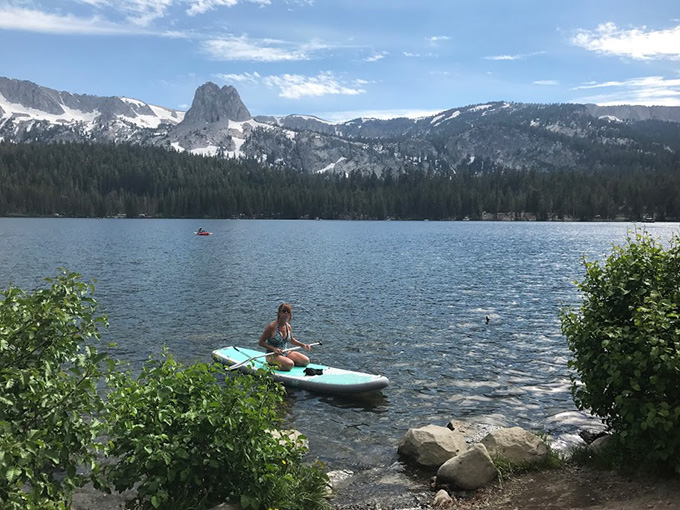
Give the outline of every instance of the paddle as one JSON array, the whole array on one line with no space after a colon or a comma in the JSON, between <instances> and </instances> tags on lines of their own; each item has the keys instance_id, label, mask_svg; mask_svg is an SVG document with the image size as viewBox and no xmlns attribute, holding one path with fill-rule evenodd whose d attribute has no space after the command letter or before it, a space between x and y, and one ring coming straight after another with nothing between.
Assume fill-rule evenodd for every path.
<instances>
[{"instance_id":1,"label":"paddle","mask_svg":"<svg viewBox=\"0 0 680 510\"><path fill-rule=\"evenodd\" d=\"M264 357L273 354L272 352L267 352L251 357L248 359L238 363L231 366L226 370L230 371L233 370L253 360L254 359ZM286 352L298 350L302 348L302 346L296 346L291 348L285 349L281 352ZM317 342L315 343L307 344L310 346L323 345L322 342ZM238 351L238 348L234 347L234 349Z\"/></svg>"}]
</instances>

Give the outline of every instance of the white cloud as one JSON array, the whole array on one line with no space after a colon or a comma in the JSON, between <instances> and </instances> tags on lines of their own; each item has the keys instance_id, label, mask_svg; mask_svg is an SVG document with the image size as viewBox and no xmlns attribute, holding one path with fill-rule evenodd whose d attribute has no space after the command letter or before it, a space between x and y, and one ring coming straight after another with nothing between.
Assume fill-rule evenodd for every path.
<instances>
[{"instance_id":1,"label":"white cloud","mask_svg":"<svg viewBox=\"0 0 680 510\"><path fill-rule=\"evenodd\" d=\"M327 45L318 40L312 40L303 44L286 41L270 39L250 39L247 35L239 36L228 36L223 38L207 40L201 43L204 51L216 60L235 61L277 62L288 61L297 61L310 60L314 53L328 49Z\"/></svg>"},{"instance_id":2,"label":"white cloud","mask_svg":"<svg viewBox=\"0 0 680 510\"><path fill-rule=\"evenodd\" d=\"M485 60L502 61L510 61L521 60L535 56L542 55L546 52L542 51L534 52L524 54L508 55L504 55L490 56L484 57Z\"/></svg>"},{"instance_id":3,"label":"white cloud","mask_svg":"<svg viewBox=\"0 0 680 510\"><path fill-rule=\"evenodd\" d=\"M644 88L656 89L660 87L680 87L680 78L668 79L658 76L649 76L620 81L611 81L599 83L595 82L588 82L574 88L576 90L599 88L615 87Z\"/></svg>"},{"instance_id":4,"label":"white cloud","mask_svg":"<svg viewBox=\"0 0 680 510\"><path fill-rule=\"evenodd\" d=\"M451 37L447 36L433 36L429 38L429 41L432 43L436 43L442 41L446 41L451 39Z\"/></svg>"},{"instance_id":5,"label":"white cloud","mask_svg":"<svg viewBox=\"0 0 680 510\"><path fill-rule=\"evenodd\" d=\"M362 87L370 82L358 79L349 84L343 82L331 72L326 71L314 76L308 76L289 74L262 76L258 73L226 74L215 74L217 79L227 82L247 82L255 84L262 84L267 87L279 90L279 97L290 99L299 99L303 97L334 95L358 95L366 92Z\"/></svg>"},{"instance_id":6,"label":"white cloud","mask_svg":"<svg viewBox=\"0 0 680 510\"><path fill-rule=\"evenodd\" d=\"M519 59L520 57L519 56L505 55L500 55L496 56L493 56L483 57L487 60L510 60L510 61Z\"/></svg>"},{"instance_id":7,"label":"white cloud","mask_svg":"<svg viewBox=\"0 0 680 510\"><path fill-rule=\"evenodd\" d=\"M75 34L104 35L130 33L135 31L130 28L107 22L98 17L82 18L70 14L62 15L49 14L44 12L20 8L6 6L0 8L0 29L16 30L55 34Z\"/></svg>"},{"instance_id":8,"label":"white cloud","mask_svg":"<svg viewBox=\"0 0 680 510\"><path fill-rule=\"evenodd\" d=\"M574 88L574 90L595 90L602 91L598 94L580 98L575 102L584 103L595 103L603 105L620 104L630 104L651 106L655 105L664 106L680 106L680 78L668 79L658 76L649 76L620 81L609 81L600 83L588 82Z\"/></svg>"},{"instance_id":9,"label":"white cloud","mask_svg":"<svg viewBox=\"0 0 680 510\"><path fill-rule=\"evenodd\" d=\"M109 8L126 16L126 20L133 25L145 27L151 24L154 20L164 17L167 10L178 0L79 0L80 2L100 9Z\"/></svg>"},{"instance_id":10,"label":"white cloud","mask_svg":"<svg viewBox=\"0 0 680 510\"><path fill-rule=\"evenodd\" d=\"M656 59L663 59L680 60L680 25L666 30L648 30L647 27L635 28L628 30L620 29L612 22L599 25L595 31L579 30L571 40L571 44L602 54L628 57L641 60Z\"/></svg>"},{"instance_id":11,"label":"white cloud","mask_svg":"<svg viewBox=\"0 0 680 510\"><path fill-rule=\"evenodd\" d=\"M164 17L167 9L173 4L173 0L125 0L123 1L117 0L112 4L123 10L128 15L127 20L132 23L139 26L146 26L156 19Z\"/></svg>"},{"instance_id":12,"label":"white cloud","mask_svg":"<svg viewBox=\"0 0 680 510\"><path fill-rule=\"evenodd\" d=\"M533 84L545 86L555 86L560 84L557 80L537 80L532 82Z\"/></svg>"},{"instance_id":13,"label":"white cloud","mask_svg":"<svg viewBox=\"0 0 680 510\"><path fill-rule=\"evenodd\" d=\"M190 0L189 2L191 6L186 12L191 16L204 13L208 11L213 10L219 7L232 7L244 1L245 0ZM271 5L271 0L246 0L252 3L263 5Z\"/></svg>"},{"instance_id":14,"label":"white cloud","mask_svg":"<svg viewBox=\"0 0 680 510\"><path fill-rule=\"evenodd\" d=\"M377 53L365 59L366 62L375 62L380 60L384 58L388 55L389 55L389 52L383 51L384 52Z\"/></svg>"},{"instance_id":15,"label":"white cloud","mask_svg":"<svg viewBox=\"0 0 680 510\"><path fill-rule=\"evenodd\" d=\"M45 9L41 10L5 5L0 5L0 29L9 29L58 34L116 34L136 32L135 27L146 27L151 25L155 20L166 17L168 11L172 6L185 4L185 0L77 0L77 3L84 4L96 10L108 10L108 14L117 14L125 17L126 22L131 26L127 27L106 20L100 16L81 17L68 13L50 13ZM186 0L191 7L186 11L190 16L220 7L231 7L240 3L247 2L268 6L272 0ZM31 2L20 2L25 6Z\"/></svg>"},{"instance_id":16,"label":"white cloud","mask_svg":"<svg viewBox=\"0 0 680 510\"><path fill-rule=\"evenodd\" d=\"M107 7L111 5L110 0L80 0L80 3L93 6L96 7Z\"/></svg>"},{"instance_id":17,"label":"white cloud","mask_svg":"<svg viewBox=\"0 0 680 510\"><path fill-rule=\"evenodd\" d=\"M344 84L330 72L322 72L315 76L307 76L288 74L264 77L262 81L266 86L279 89L279 97L290 99L299 99L303 97L333 95L356 95L365 93L366 91L357 85L348 85Z\"/></svg>"},{"instance_id":18,"label":"white cloud","mask_svg":"<svg viewBox=\"0 0 680 510\"><path fill-rule=\"evenodd\" d=\"M215 77L223 81L230 82L244 82L257 83L261 80L261 75L256 72L252 73L232 74L216 74Z\"/></svg>"},{"instance_id":19,"label":"white cloud","mask_svg":"<svg viewBox=\"0 0 680 510\"><path fill-rule=\"evenodd\" d=\"M215 59L229 61L243 60L265 62L308 60L307 47L301 47L285 48L291 45L282 41L268 40L251 40L246 36L237 37L233 36L227 38L209 40L202 43L204 50Z\"/></svg>"}]
</instances>

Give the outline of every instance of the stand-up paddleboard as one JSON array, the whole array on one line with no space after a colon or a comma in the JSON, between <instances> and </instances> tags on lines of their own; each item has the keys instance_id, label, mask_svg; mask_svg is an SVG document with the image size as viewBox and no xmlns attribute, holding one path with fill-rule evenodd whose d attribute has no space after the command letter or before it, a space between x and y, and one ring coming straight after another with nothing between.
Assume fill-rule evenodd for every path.
<instances>
[{"instance_id":1,"label":"stand-up paddleboard","mask_svg":"<svg viewBox=\"0 0 680 510\"><path fill-rule=\"evenodd\" d=\"M389 380L383 376L341 369L319 364L310 363L307 367L293 367L290 371L272 370L272 375L274 379L288 387L305 389L311 391L327 393L355 393L379 390L389 385ZM229 346L213 351L213 358L226 365L245 373L260 369L265 369L268 365L262 351L257 351L245 348ZM314 369L307 372L321 371L320 375L306 375L305 368Z\"/></svg>"}]
</instances>

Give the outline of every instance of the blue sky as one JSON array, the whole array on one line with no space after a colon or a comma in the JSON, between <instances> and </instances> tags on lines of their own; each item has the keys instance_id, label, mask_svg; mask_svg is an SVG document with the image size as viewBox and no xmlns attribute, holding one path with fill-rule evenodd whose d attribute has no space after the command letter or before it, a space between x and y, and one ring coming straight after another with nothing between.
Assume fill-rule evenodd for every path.
<instances>
[{"instance_id":1,"label":"blue sky","mask_svg":"<svg viewBox=\"0 0 680 510\"><path fill-rule=\"evenodd\" d=\"M500 100L539 103L592 102L600 104L650 104L680 106L680 8L675 0L250 0L0 0L0 76L29 80L54 89L103 96L126 96L161 106L187 110L197 87L207 81L235 86L252 115L312 114L333 121L368 116L384 118L404 115L415 116L457 107Z\"/></svg>"}]
</instances>

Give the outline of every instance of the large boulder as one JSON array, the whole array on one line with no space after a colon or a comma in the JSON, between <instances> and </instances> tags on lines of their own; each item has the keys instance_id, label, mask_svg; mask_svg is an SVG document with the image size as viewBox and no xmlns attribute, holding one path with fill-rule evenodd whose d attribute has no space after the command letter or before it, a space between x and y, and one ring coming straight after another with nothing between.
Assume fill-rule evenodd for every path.
<instances>
[{"instance_id":1,"label":"large boulder","mask_svg":"<svg viewBox=\"0 0 680 510\"><path fill-rule=\"evenodd\" d=\"M591 451L598 455L601 455L605 452L611 447L613 440L613 436L609 435L604 435L597 438L591 442L588 446Z\"/></svg>"},{"instance_id":2,"label":"large boulder","mask_svg":"<svg viewBox=\"0 0 680 510\"><path fill-rule=\"evenodd\" d=\"M548 447L543 440L534 434L525 430L520 427L513 427L492 431L480 442L485 446L492 458L504 460L512 464L542 463L546 460L548 453Z\"/></svg>"},{"instance_id":3,"label":"large boulder","mask_svg":"<svg viewBox=\"0 0 680 510\"><path fill-rule=\"evenodd\" d=\"M409 429L400 442L398 449L399 453L426 467L438 467L451 458L463 452L467 449L465 438L461 433L449 430L448 428L434 425L428 425L423 427Z\"/></svg>"},{"instance_id":4,"label":"large boulder","mask_svg":"<svg viewBox=\"0 0 680 510\"><path fill-rule=\"evenodd\" d=\"M466 451L457 456L450 459L440 466L437 472L437 485L448 484L464 490L474 490L487 485L495 479L497 475L497 470L486 448L481 444L475 444Z\"/></svg>"}]
</instances>

